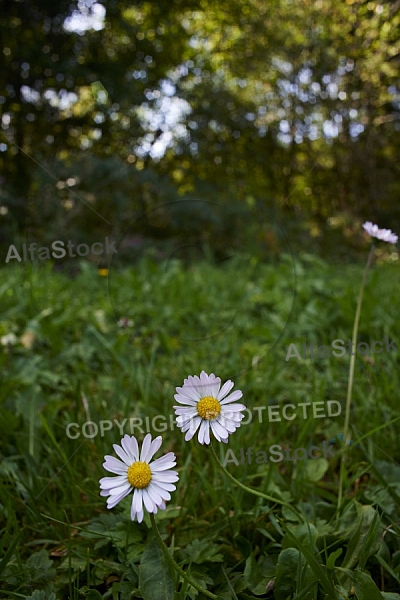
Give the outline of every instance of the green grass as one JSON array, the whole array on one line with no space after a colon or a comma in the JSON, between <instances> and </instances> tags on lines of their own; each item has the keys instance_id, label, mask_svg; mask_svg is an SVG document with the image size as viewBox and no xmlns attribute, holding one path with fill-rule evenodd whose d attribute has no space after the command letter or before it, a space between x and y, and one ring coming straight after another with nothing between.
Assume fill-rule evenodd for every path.
<instances>
[{"instance_id":1,"label":"green grass","mask_svg":"<svg viewBox=\"0 0 400 600\"><path fill-rule=\"evenodd\" d=\"M104 278L84 261L76 279L53 271L50 264L11 266L0 271L1 337L14 332L17 343L1 347L2 384L0 390L0 513L1 517L0 598L68 599L96 598L153 600L154 593L146 587L144 573L154 568L155 579L164 567L156 550L147 515L143 525L129 522L129 497L110 512L99 494L98 480L107 474L102 467L103 458L121 438L117 426L92 439L66 437L67 424L127 418L126 433L130 433L129 419L173 414L174 392L186 376L203 370L234 381L248 407L337 399L344 409L350 355L312 360L285 360L289 343L328 345L335 339L350 339L362 267L328 264L307 254L293 260L287 255L272 265L239 255L217 266L206 262L184 267L179 261L170 261L167 268L145 259L133 269L113 270ZM159 527L176 560L192 577L222 599L318 599L400 600L400 521L399 361L397 352L357 357L350 426L354 443L350 446L341 512L336 511L344 412L336 418L302 419L269 423L264 410L262 424L256 418L230 436L228 445L216 445L222 459L227 448L265 450L272 444L308 447L334 438L335 458L328 460L226 466L242 483L297 506L301 519L288 508L252 496L229 481L213 462L210 450L193 439L187 443L177 427L164 431L161 452L175 451L180 479L166 510L157 515ZM398 266L387 264L373 267L368 279L361 316L359 341L383 340L385 334L400 345ZM175 599L205 598L184 583L174 580ZM158 600L170 598L160 593Z\"/></svg>"}]
</instances>

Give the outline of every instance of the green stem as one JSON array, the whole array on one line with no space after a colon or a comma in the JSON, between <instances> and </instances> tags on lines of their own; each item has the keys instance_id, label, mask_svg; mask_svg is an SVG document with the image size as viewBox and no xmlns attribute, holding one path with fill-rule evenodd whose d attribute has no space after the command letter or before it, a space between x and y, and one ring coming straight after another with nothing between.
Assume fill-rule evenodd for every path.
<instances>
[{"instance_id":1,"label":"green stem","mask_svg":"<svg viewBox=\"0 0 400 600\"><path fill-rule=\"evenodd\" d=\"M205 589L201 586L184 571L176 562L170 553L168 548L163 541L155 521L154 513L149 513L150 517L151 524L156 538L165 557L169 564L192 586L200 592L206 596L214 600L218 600L218 596L215 595Z\"/></svg>"},{"instance_id":2,"label":"green stem","mask_svg":"<svg viewBox=\"0 0 400 600\"><path fill-rule=\"evenodd\" d=\"M352 342L352 352L350 358L349 376L346 401L345 416L345 420L343 434L343 439L345 447L341 460L340 477L338 499L338 508L340 508L342 502L343 488L343 482L345 473L346 451L350 441L349 428L349 423L354 377L356 354L356 347L361 309L368 270L371 264L375 246L372 244L364 270L361 284L358 296L356 311L353 327Z\"/></svg>"},{"instance_id":3,"label":"green stem","mask_svg":"<svg viewBox=\"0 0 400 600\"><path fill-rule=\"evenodd\" d=\"M245 485L236 479L222 464L218 457L212 444L210 444L211 451L215 460L219 466L226 476L238 486L242 489L252 494L265 499L271 502L277 503L288 507L299 516L301 517L301 514L292 506L288 503L282 500L274 498L270 496L258 491L251 488Z\"/></svg>"}]
</instances>

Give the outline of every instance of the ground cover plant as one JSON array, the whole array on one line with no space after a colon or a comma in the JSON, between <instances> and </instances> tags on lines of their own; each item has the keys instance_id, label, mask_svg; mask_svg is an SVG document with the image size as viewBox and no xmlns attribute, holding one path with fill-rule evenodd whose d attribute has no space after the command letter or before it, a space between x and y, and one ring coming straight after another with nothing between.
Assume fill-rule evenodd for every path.
<instances>
[{"instance_id":1,"label":"ground cover plant","mask_svg":"<svg viewBox=\"0 0 400 600\"><path fill-rule=\"evenodd\" d=\"M135 435L141 443L147 431L163 438L162 453L174 452L179 481L169 503L155 515L160 534L178 565L203 588L221 599L339 599L343 598L399 600L400 596L400 452L398 432L398 353L391 351L357 356L350 418L351 444L344 445L342 438L350 356L285 361L290 343L328 345L335 339L349 340L363 266L330 264L310 255L282 256L273 264L240 253L222 265L207 261L187 265L177 260L167 266L145 258L134 268L100 272L83 261L75 277L56 272L50 263L6 268L0 272L2 367L0 430L1 436L0 489L1 519L0 597L47 599L112 598L177 599L206 597L169 568L145 511L143 523L131 522L128 496L110 511L100 493L99 480L107 474L101 465L124 434ZM226 463L226 472L261 495L256 498L221 471L210 446L198 444L197 436L187 442L176 424L160 432L151 429L158 415L174 418L175 388L198 369L233 380L252 416L230 436L227 445L213 442L213 449L223 465L229 448L238 457L252 446L254 459ZM364 294L358 340L368 343L388 337L399 345L397 307L399 280L396 263L372 264ZM268 421L268 406L337 400L344 410L336 417ZM307 448L325 443L333 450L328 458L256 463L254 454L276 444ZM98 435L90 437L93 427L82 428L88 420L98 425ZM114 425L100 433L100 421L109 420ZM345 473L340 470L342 453L346 452ZM343 486L343 500L338 508L338 489ZM67 426L75 422L72 437L67 436Z\"/></svg>"}]
</instances>

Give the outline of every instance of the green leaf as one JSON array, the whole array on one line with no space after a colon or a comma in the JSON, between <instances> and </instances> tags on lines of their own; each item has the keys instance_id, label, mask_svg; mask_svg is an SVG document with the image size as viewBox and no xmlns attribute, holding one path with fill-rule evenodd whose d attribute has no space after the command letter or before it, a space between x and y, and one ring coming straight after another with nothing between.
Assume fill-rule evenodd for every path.
<instances>
[{"instance_id":1,"label":"green leaf","mask_svg":"<svg viewBox=\"0 0 400 600\"><path fill-rule=\"evenodd\" d=\"M213 581L208 574L206 568L198 565L192 565L188 571L188 574L201 586L205 589L213 585ZM193 600L199 595L199 591L189 584L188 585L187 597Z\"/></svg>"},{"instance_id":2,"label":"green leaf","mask_svg":"<svg viewBox=\"0 0 400 600\"><path fill-rule=\"evenodd\" d=\"M301 543L296 537L288 528L284 522L281 522L282 527L284 528L291 543L302 553L313 572L317 580L319 580L324 590L329 596L330 600L337 600L337 594L330 578L327 574L325 569L316 559L313 553L309 550L305 544Z\"/></svg>"},{"instance_id":3,"label":"green leaf","mask_svg":"<svg viewBox=\"0 0 400 600\"><path fill-rule=\"evenodd\" d=\"M362 506L359 510L359 516L356 529L348 544L346 553L341 567L345 569L352 569L357 563L361 554L363 546L370 530L371 525L375 519L376 512L371 506L367 505L368 506ZM364 554L363 559L364 561Z\"/></svg>"},{"instance_id":4,"label":"green leaf","mask_svg":"<svg viewBox=\"0 0 400 600\"><path fill-rule=\"evenodd\" d=\"M395 514L396 508L396 504L394 500L390 494L387 486L379 485L373 485L364 491L364 495L366 500L377 506L390 515Z\"/></svg>"},{"instance_id":5,"label":"green leaf","mask_svg":"<svg viewBox=\"0 0 400 600\"><path fill-rule=\"evenodd\" d=\"M343 552L343 548L338 548L338 549L330 554L328 558L327 563L326 565L328 569L334 569L336 560L342 553Z\"/></svg>"},{"instance_id":6,"label":"green leaf","mask_svg":"<svg viewBox=\"0 0 400 600\"><path fill-rule=\"evenodd\" d=\"M320 481L328 469L329 465L328 461L323 458L317 458L312 460L307 461L305 469L305 478L310 482L316 482Z\"/></svg>"},{"instance_id":7,"label":"green leaf","mask_svg":"<svg viewBox=\"0 0 400 600\"><path fill-rule=\"evenodd\" d=\"M39 551L34 553L28 558L26 562L26 566L29 570L32 578L40 578L44 576L47 577L51 577L54 572L55 575L55 571L53 568L53 561L49 559L47 551L43 549Z\"/></svg>"},{"instance_id":8,"label":"green leaf","mask_svg":"<svg viewBox=\"0 0 400 600\"><path fill-rule=\"evenodd\" d=\"M144 600L173 600L175 587L174 582L174 575L164 555L155 538L152 536L146 544L141 560L139 570L139 588Z\"/></svg>"},{"instance_id":9,"label":"green leaf","mask_svg":"<svg viewBox=\"0 0 400 600\"><path fill-rule=\"evenodd\" d=\"M41 590L35 590L30 596L26 597L26 600L56 600L56 596L54 592L49 593L45 591Z\"/></svg>"},{"instance_id":10,"label":"green leaf","mask_svg":"<svg viewBox=\"0 0 400 600\"><path fill-rule=\"evenodd\" d=\"M296 592L296 578L300 563L301 569L305 564L305 560L297 548L288 548L281 551L278 559L275 583L274 586L274 594L275 600L285 600Z\"/></svg>"},{"instance_id":11,"label":"green leaf","mask_svg":"<svg viewBox=\"0 0 400 600\"><path fill-rule=\"evenodd\" d=\"M382 600L382 596L379 590L369 574L363 572L357 569L353 573L354 580L355 584L355 592L358 600Z\"/></svg>"},{"instance_id":12,"label":"green leaf","mask_svg":"<svg viewBox=\"0 0 400 600\"><path fill-rule=\"evenodd\" d=\"M18 533L12 541L5 554L0 562L0 573L1 573L7 564L11 557L14 551L14 549L18 544L23 533L23 529L18 532Z\"/></svg>"},{"instance_id":13,"label":"green leaf","mask_svg":"<svg viewBox=\"0 0 400 600\"><path fill-rule=\"evenodd\" d=\"M257 563L254 553L247 558L244 573L244 582L247 588L254 594L265 594L266 588L268 583L275 576L275 566L272 561L272 560L267 557L260 557Z\"/></svg>"},{"instance_id":14,"label":"green leaf","mask_svg":"<svg viewBox=\"0 0 400 600\"><path fill-rule=\"evenodd\" d=\"M399 577L392 568L388 564L380 554L377 554L376 557L379 562L398 583L400 584L400 579Z\"/></svg>"},{"instance_id":15,"label":"green leaf","mask_svg":"<svg viewBox=\"0 0 400 600\"><path fill-rule=\"evenodd\" d=\"M201 564L208 561L211 562L223 562L223 556L218 551L219 549L217 545L212 543L208 540L200 540L196 539L189 543L182 552L182 553L186 560L192 563Z\"/></svg>"},{"instance_id":16,"label":"green leaf","mask_svg":"<svg viewBox=\"0 0 400 600\"><path fill-rule=\"evenodd\" d=\"M86 598L86 600L103 600L103 596L96 590L90 589L88 587L84 586L79 591L80 594Z\"/></svg>"},{"instance_id":17,"label":"green leaf","mask_svg":"<svg viewBox=\"0 0 400 600\"><path fill-rule=\"evenodd\" d=\"M382 539L379 530L380 521L381 521L379 514L376 511L374 518L364 539L363 542L359 557L359 566L362 570L364 568L367 562L368 558L377 552L382 542Z\"/></svg>"},{"instance_id":18,"label":"green leaf","mask_svg":"<svg viewBox=\"0 0 400 600\"><path fill-rule=\"evenodd\" d=\"M297 525L287 524L287 529L291 531L298 541L303 544L313 553L319 533L314 524L310 523L303 523ZM292 543L288 539L286 535L285 535L282 541L282 548L292 547Z\"/></svg>"}]
</instances>

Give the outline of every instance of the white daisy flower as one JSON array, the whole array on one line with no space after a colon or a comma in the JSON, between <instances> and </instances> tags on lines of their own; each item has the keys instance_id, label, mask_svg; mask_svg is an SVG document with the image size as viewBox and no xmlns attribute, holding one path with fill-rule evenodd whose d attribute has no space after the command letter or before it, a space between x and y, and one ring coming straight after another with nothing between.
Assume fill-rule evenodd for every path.
<instances>
[{"instance_id":1,"label":"white daisy flower","mask_svg":"<svg viewBox=\"0 0 400 600\"><path fill-rule=\"evenodd\" d=\"M179 477L176 471L170 469L176 465L174 452L169 452L164 456L151 462L152 457L160 448L162 441L161 435L152 441L151 434L147 434L143 441L142 448L140 453L136 438L126 434L121 441L121 446L114 444L113 448L121 460L109 455L105 456L104 468L108 471L117 475L117 477L105 477L100 480L101 496L110 496L107 500L107 508L110 509L114 507L134 489L131 508L131 519L141 523L144 515L144 507L150 513L156 514L159 509L165 509L165 502L171 499L170 493L177 488L172 484L178 481Z\"/></svg>"},{"instance_id":2,"label":"white daisy flower","mask_svg":"<svg viewBox=\"0 0 400 600\"><path fill-rule=\"evenodd\" d=\"M374 237L378 239L389 243L396 244L398 240L398 236L389 229L379 229L378 225L374 224L371 222L365 222L363 225L364 230L372 237Z\"/></svg>"},{"instance_id":3,"label":"white daisy flower","mask_svg":"<svg viewBox=\"0 0 400 600\"><path fill-rule=\"evenodd\" d=\"M218 441L227 442L229 434L233 433L239 426L244 416L241 412L247 408L242 404L233 403L242 397L242 392L238 390L228 395L234 384L230 379L221 387L221 379L213 374L207 375L203 370L199 376L190 376L184 380L184 386L176 388L177 393L174 397L182 406L174 406L177 417L176 421L182 432L187 432L185 436L186 441L190 440L199 428L198 439L201 444L210 444L210 429Z\"/></svg>"}]
</instances>

